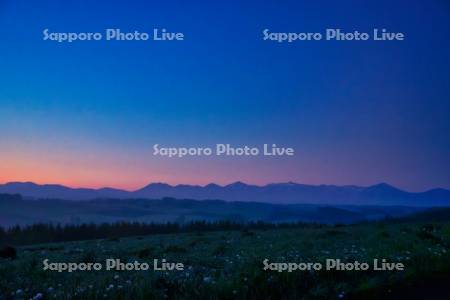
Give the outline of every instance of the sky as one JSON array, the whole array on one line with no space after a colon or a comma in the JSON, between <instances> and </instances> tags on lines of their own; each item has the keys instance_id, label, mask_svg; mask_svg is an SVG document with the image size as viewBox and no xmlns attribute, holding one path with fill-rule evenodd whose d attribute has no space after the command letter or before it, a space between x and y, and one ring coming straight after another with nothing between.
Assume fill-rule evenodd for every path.
<instances>
[{"instance_id":1,"label":"sky","mask_svg":"<svg viewBox=\"0 0 450 300\"><path fill-rule=\"evenodd\" d=\"M166 182L172 184L226 184L237 181L258 184L293 181L306 184L369 185L385 182L410 191L422 191L437 187L450 188L450 5L447 0L413 1L259 1L110 1L0 1L0 182L27 181L64 184L75 187L100 187L109 186L133 190L152 182ZM195 157L173 158L153 156L153 144L169 147L210 147L218 143L227 143L237 146L260 146L265 143L295 148L295 157ZM328 28L340 28L344 31L372 31L375 27L405 33L405 41L304 41L289 44L263 40L262 31L267 28L274 32L322 32ZM42 31L47 28L52 32L102 32L107 28L119 28L123 31L151 32L155 27L184 33L186 40L175 42L140 41L98 41L63 43L44 41Z\"/></svg>"}]
</instances>

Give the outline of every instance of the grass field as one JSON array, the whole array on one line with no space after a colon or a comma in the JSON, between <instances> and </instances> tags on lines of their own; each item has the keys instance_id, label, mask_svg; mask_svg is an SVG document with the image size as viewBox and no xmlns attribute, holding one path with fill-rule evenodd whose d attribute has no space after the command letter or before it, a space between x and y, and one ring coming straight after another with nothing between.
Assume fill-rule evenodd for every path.
<instances>
[{"instance_id":1,"label":"grass field","mask_svg":"<svg viewBox=\"0 0 450 300\"><path fill-rule=\"evenodd\" d=\"M394 298L402 297L420 299L430 293L436 299L446 297L450 289L447 285L450 280L450 222L429 223L409 222L399 223L379 222L347 226L337 226L267 230L249 230L173 234L36 245L18 248L17 258L13 260L2 259L0 265L0 299L220 299L309 299ZM338 258L344 261L372 262L374 258L384 258L390 261L404 263L406 271L296 271L289 273L263 270L263 259L273 262L323 262L328 258ZM103 262L108 258L117 258L124 262L135 261L153 263L153 258L164 259L170 262L182 262L185 266L184 271L78 271L70 273L43 270L43 259L53 262Z\"/></svg>"}]
</instances>

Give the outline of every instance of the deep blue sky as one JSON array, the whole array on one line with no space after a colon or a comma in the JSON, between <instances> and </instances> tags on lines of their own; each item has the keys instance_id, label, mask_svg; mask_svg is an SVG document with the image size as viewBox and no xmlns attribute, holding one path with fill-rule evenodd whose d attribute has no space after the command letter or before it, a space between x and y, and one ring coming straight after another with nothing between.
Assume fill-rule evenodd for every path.
<instances>
[{"instance_id":1,"label":"deep blue sky","mask_svg":"<svg viewBox=\"0 0 450 300\"><path fill-rule=\"evenodd\" d=\"M132 189L153 180L174 183L227 183L238 180L260 184L269 182L292 181L317 184L350 184L367 185L384 181L409 190L423 190L436 187L450 188L450 76L450 4L445 0L419 1L266 1L209 1L95 1L0 1L0 181L27 180L90 186L112 185ZM206 158L170 159L151 156L151 147L155 143L171 146L210 146L216 143L259 146L263 143L275 143L297 149L295 158L266 159ZM379 28L405 33L407 40L400 42L346 42L324 41L279 44L261 40L264 28L274 31L322 32L327 28L340 28L345 31L369 31ZM45 27L55 32L103 32L106 27L150 32L155 27L184 32L184 42L90 42L58 43L41 40Z\"/></svg>"}]
</instances>

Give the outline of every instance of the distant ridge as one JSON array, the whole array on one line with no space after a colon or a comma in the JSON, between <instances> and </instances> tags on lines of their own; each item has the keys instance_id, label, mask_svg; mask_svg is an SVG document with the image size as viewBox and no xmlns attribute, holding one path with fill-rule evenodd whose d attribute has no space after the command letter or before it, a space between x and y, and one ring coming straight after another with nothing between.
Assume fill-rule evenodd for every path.
<instances>
[{"instance_id":1,"label":"distant ridge","mask_svg":"<svg viewBox=\"0 0 450 300\"><path fill-rule=\"evenodd\" d=\"M204 186L196 185L171 185L164 183L152 183L135 191L128 191L111 188L92 189L88 188L72 188L61 185L53 184L38 185L32 182L11 182L0 185L0 193L19 194L26 198L49 198L69 200L87 200L101 198L116 198L120 199L141 198L157 199L168 197L183 199L194 199L199 200L214 199L230 201L258 202L288 204L298 204L307 203L311 204L356 205L395 205L418 206L450 206L450 191L443 189L433 189L428 191L416 193L406 192L386 183L382 183L366 187L352 186L318 185L309 185L290 182L284 183L273 183L262 186L252 185L241 182L237 182L223 186L212 183Z\"/></svg>"}]
</instances>

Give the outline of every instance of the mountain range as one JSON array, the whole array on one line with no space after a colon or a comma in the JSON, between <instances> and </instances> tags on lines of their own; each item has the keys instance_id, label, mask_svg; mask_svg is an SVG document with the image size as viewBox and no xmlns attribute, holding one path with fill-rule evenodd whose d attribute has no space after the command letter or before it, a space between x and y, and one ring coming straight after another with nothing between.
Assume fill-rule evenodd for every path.
<instances>
[{"instance_id":1,"label":"mountain range","mask_svg":"<svg viewBox=\"0 0 450 300\"><path fill-rule=\"evenodd\" d=\"M41 185L30 182L11 182L0 185L0 193L9 194L19 194L28 199L52 199L75 200L110 199L159 199L167 197L182 199L238 201L243 202L258 202L282 204L321 204L344 205L382 205L429 206L450 206L450 191L443 189L434 189L423 192L415 193L404 191L388 184L382 183L367 187L353 186L318 185L309 185L290 182L286 183L276 183L260 186L237 182L223 186L211 183L205 186L193 185L171 185L163 183L152 183L140 189L133 191L128 191L111 188L92 189L88 188L72 188L61 185L47 184Z\"/></svg>"}]
</instances>

